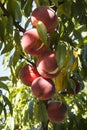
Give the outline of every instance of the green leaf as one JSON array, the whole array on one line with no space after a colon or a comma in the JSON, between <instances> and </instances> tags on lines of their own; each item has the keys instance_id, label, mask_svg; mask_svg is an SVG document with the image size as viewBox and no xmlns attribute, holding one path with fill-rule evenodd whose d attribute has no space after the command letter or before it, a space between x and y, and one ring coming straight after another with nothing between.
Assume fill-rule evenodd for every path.
<instances>
[{"instance_id":1,"label":"green leaf","mask_svg":"<svg viewBox=\"0 0 87 130\"><path fill-rule=\"evenodd\" d=\"M7 20L7 35L8 33L13 34L13 19L10 15Z\"/></svg>"},{"instance_id":2,"label":"green leaf","mask_svg":"<svg viewBox=\"0 0 87 130\"><path fill-rule=\"evenodd\" d=\"M30 0L26 0L26 2L24 6L24 12L26 17L29 17L32 10L32 2L34 1Z\"/></svg>"},{"instance_id":3,"label":"green leaf","mask_svg":"<svg viewBox=\"0 0 87 130\"><path fill-rule=\"evenodd\" d=\"M18 49L17 52L16 50L12 56L12 60L14 68L15 67L20 58L20 51Z\"/></svg>"},{"instance_id":4,"label":"green leaf","mask_svg":"<svg viewBox=\"0 0 87 130\"><path fill-rule=\"evenodd\" d=\"M17 83L17 79L14 66L12 65L10 65L11 72L12 76L12 81L13 85Z\"/></svg>"},{"instance_id":5,"label":"green leaf","mask_svg":"<svg viewBox=\"0 0 87 130\"><path fill-rule=\"evenodd\" d=\"M0 81L4 81L9 80L9 77L5 76L4 77L0 77Z\"/></svg>"},{"instance_id":6,"label":"green leaf","mask_svg":"<svg viewBox=\"0 0 87 130\"><path fill-rule=\"evenodd\" d=\"M66 53L67 53L66 49L66 45L61 43L59 43L57 47L56 54L57 52L57 61L60 69L62 66L63 66L66 58Z\"/></svg>"},{"instance_id":7,"label":"green leaf","mask_svg":"<svg viewBox=\"0 0 87 130\"><path fill-rule=\"evenodd\" d=\"M34 100L31 100L29 103L29 119L31 119L32 121L33 117L33 112Z\"/></svg>"},{"instance_id":8,"label":"green leaf","mask_svg":"<svg viewBox=\"0 0 87 130\"><path fill-rule=\"evenodd\" d=\"M25 109L24 114L23 121L23 123L26 127L28 120L29 122L29 113L28 109Z\"/></svg>"},{"instance_id":9,"label":"green leaf","mask_svg":"<svg viewBox=\"0 0 87 130\"><path fill-rule=\"evenodd\" d=\"M3 110L3 105L0 101L0 116Z\"/></svg>"},{"instance_id":10,"label":"green leaf","mask_svg":"<svg viewBox=\"0 0 87 130\"><path fill-rule=\"evenodd\" d=\"M16 41L16 46L19 46L20 48L20 35L18 30L15 30L14 37L15 43Z\"/></svg>"},{"instance_id":11,"label":"green leaf","mask_svg":"<svg viewBox=\"0 0 87 130\"><path fill-rule=\"evenodd\" d=\"M7 113L5 105L3 108L5 120L7 119Z\"/></svg>"},{"instance_id":12,"label":"green leaf","mask_svg":"<svg viewBox=\"0 0 87 130\"><path fill-rule=\"evenodd\" d=\"M1 97L3 93L1 89L0 91L0 95Z\"/></svg>"},{"instance_id":13,"label":"green leaf","mask_svg":"<svg viewBox=\"0 0 87 130\"><path fill-rule=\"evenodd\" d=\"M30 22L30 18L28 19L27 20L25 24L25 29L27 29L27 27L28 27Z\"/></svg>"},{"instance_id":14,"label":"green leaf","mask_svg":"<svg viewBox=\"0 0 87 130\"><path fill-rule=\"evenodd\" d=\"M35 1L38 7L39 6L44 6L42 5L46 6L49 5L49 0L35 0Z\"/></svg>"},{"instance_id":15,"label":"green leaf","mask_svg":"<svg viewBox=\"0 0 87 130\"><path fill-rule=\"evenodd\" d=\"M58 5L58 1L56 0L51 0L57 8Z\"/></svg>"},{"instance_id":16,"label":"green leaf","mask_svg":"<svg viewBox=\"0 0 87 130\"><path fill-rule=\"evenodd\" d=\"M8 41L7 45L6 43L1 53L2 54L9 52L13 49L13 46L12 41ZM7 40L12 40L10 38Z\"/></svg>"},{"instance_id":17,"label":"green leaf","mask_svg":"<svg viewBox=\"0 0 87 130\"><path fill-rule=\"evenodd\" d=\"M11 116L13 113L12 104L11 103L7 97L3 95L3 98L6 105L8 105L10 112Z\"/></svg>"},{"instance_id":18,"label":"green leaf","mask_svg":"<svg viewBox=\"0 0 87 130\"><path fill-rule=\"evenodd\" d=\"M4 27L2 21L0 19L0 37L3 41L4 37Z\"/></svg>"},{"instance_id":19,"label":"green leaf","mask_svg":"<svg viewBox=\"0 0 87 130\"><path fill-rule=\"evenodd\" d=\"M50 47L56 50L57 50L57 46L59 41L59 36L60 38L59 34L60 35L56 30L54 32L50 34Z\"/></svg>"},{"instance_id":20,"label":"green leaf","mask_svg":"<svg viewBox=\"0 0 87 130\"><path fill-rule=\"evenodd\" d=\"M62 130L61 127L61 123L56 123L58 124L54 123L53 125L53 129L56 130Z\"/></svg>"},{"instance_id":21,"label":"green leaf","mask_svg":"<svg viewBox=\"0 0 87 130\"><path fill-rule=\"evenodd\" d=\"M12 9L14 17L17 22L21 22L22 15L21 12L20 7L17 1L13 0L12 1Z\"/></svg>"},{"instance_id":22,"label":"green leaf","mask_svg":"<svg viewBox=\"0 0 87 130\"><path fill-rule=\"evenodd\" d=\"M47 31L45 26L43 22L39 21L36 26L37 30L41 40L44 44L47 44Z\"/></svg>"},{"instance_id":23,"label":"green leaf","mask_svg":"<svg viewBox=\"0 0 87 130\"><path fill-rule=\"evenodd\" d=\"M2 82L0 82L0 88L8 91L9 92L8 86L4 83Z\"/></svg>"},{"instance_id":24,"label":"green leaf","mask_svg":"<svg viewBox=\"0 0 87 130\"><path fill-rule=\"evenodd\" d=\"M84 44L84 46L82 50L81 57L82 66L85 68L87 68L87 44Z\"/></svg>"},{"instance_id":25,"label":"green leaf","mask_svg":"<svg viewBox=\"0 0 87 130\"><path fill-rule=\"evenodd\" d=\"M83 111L83 108L81 102L80 104L80 100L78 103L78 100L74 99L74 103L76 104L80 111Z\"/></svg>"},{"instance_id":26,"label":"green leaf","mask_svg":"<svg viewBox=\"0 0 87 130\"><path fill-rule=\"evenodd\" d=\"M16 68L15 72L16 74L17 79L19 77L19 73L22 67L25 63L26 62L21 62Z\"/></svg>"},{"instance_id":27,"label":"green leaf","mask_svg":"<svg viewBox=\"0 0 87 130\"><path fill-rule=\"evenodd\" d=\"M44 105L43 101L39 101L41 100L37 101L39 100L35 101L34 110L34 117L38 122L42 122L44 125L44 127L47 125L48 119L46 108L45 103Z\"/></svg>"},{"instance_id":28,"label":"green leaf","mask_svg":"<svg viewBox=\"0 0 87 130\"><path fill-rule=\"evenodd\" d=\"M8 0L7 7L8 11L12 16L15 20L15 21L20 22L21 22L22 14L21 13L20 6L18 2L19 1L12 0Z\"/></svg>"},{"instance_id":29,"label":"green leaf","mask_svg":"<svg viewBox=\"0 0 87 130\"><path fill-rule=\"evenodd\" d=\"M71 15L71 9L72 1L68 1L64 2L64 3L60 5L58 9L60 10L58 10L59 12L59 16L64 15L67 17L70 17ZM66 7L67 7L67 8L66 9Z\"/></svg>"},{"instance_id":30,"label":"green leaf","mask_svg":"<svg viewBox=\"0 0 87 130\"><path fill-rule=\"evenodd\" d=\"M39 106L39 112L41 120L41 122L43 122L46 127L48 119L46 108L45 104L41 101L40 100L38 104Z\"/></svg>"}]
</instances>

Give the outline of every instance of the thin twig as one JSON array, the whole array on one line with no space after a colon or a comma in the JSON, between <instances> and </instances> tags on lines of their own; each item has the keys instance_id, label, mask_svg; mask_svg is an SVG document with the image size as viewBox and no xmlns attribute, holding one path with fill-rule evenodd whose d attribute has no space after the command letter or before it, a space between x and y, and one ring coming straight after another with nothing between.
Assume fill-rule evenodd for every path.
<instances>
[{"instance_id":1,"label":"thin twig","mask_svg":"<svg viewBox=\"0 0 87 130\"><path fill-rule=\"evenodd\" d=\"M36 64L28 59L25 55L26 54L21 54L20 57L21 60L22 58L26 60L29 64L36 67Z\"/></svg>"}]
</instances>

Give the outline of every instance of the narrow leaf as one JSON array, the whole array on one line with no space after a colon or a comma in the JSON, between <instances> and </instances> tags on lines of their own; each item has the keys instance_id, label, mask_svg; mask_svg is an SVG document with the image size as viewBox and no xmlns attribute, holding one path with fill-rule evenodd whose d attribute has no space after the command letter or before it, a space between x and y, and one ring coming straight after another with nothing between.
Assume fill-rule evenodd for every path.
<instances>
[{"instance_id":1,"label":"narrow leaf","mask_svg":"<svg viewBox=\"0 0 87 130\"><path fill-rule=\"evenodd\" d=\"M56 50L57 55L57 59L59 67L60 68L63 66L66 58L66 45L61 43L59 43L57 47L57 52Z\"/></svg>"},{"instance_id":2,"label":"narrow leaf","mask_svg":"<svg viewBox=\"0 0 87 130\"><path fill-rule=\"evenodd\" d=\"M0 101L0 116L3 110L3 105Z\"/></svg>"},{"instance_id":3,"label":"narrow leaf","mask_svg":"<svg viewBox=\"0 0 87 130\"><path fill-rule=\"evenodd\" d=\"M4 27L2 21L0 19L0 37L3 41L4 37Z\"/></svg>"},{"instance_id":4,"label":"narrow leaf","mask_svg":"<svg viewBox=\"0 0 87 130\"><path fill-rule=\"evenodd\" d=\"M7 20L7 33L8 33L12 34L13 32L13 19L10 15Z\"/></svg>"},{"instance_id":5,"label":"narrow leaf","mask_svg":"<svg viewBox=\"0 0 87 130\"><path fill-rule=\"evenodd\" d=\"M43 22L39 21L37 24L36 28L37 28L38 33L40 37L40 38L44 44L47 44L47 31L45 25L44 26Z\"/></svg>"},{"instance_id":6,"label":"narrow leaf","mask_svg":"<svg viewBox=\"0 0 87 130\"><path fill-rule=\"evenodd\" d=\"M31 10L32 12L32 2L34 1L30 0L26 0L26 2L24 6L24 12L26 17L29 17L30 15Z\"/></svg>"},{"instance_id":7,"label":"narrow leaf","mask_svg":"<svg viewBox=\"0 0 87 130\"><path fill-rule=\"evenodd\" d=\"M3 89L7 90L9 92L8 86L4 83L2 82L0 82L0 88Z\"/></svg>"},{"instance_id":8,"label":"narrow leaf","mask_svg":"<svg viewBox=\"0 0 87 130\"><path fill-rule=\"evenodd\" d=\"M3 108L5 119L6 121L7 116L7 112L5 106Z\"/></svg>"},{"instance_id":9,"label":"narrow leaf","mask_svg":"<svg viewBox=\"0 0 87 130\"><path fill-rule=\"evenodd\" d=\"M5 44L5 46L2 51L1 54L7 53L8 52L12 50L13 48L12 41L8 41L8 44Z\"/></svg>"},{"instance_id":10,"label":"narrow leaf","mask_svg":"<svg viewBox=\"0 0 87 130\"><path fill-rule=\"evenodd\" d=\"M9 80L9 77L5 76L6 77L0 77L0 81L4 81Z\"/></svg>"},{"instance_id":11,"label":"narrow leaf","mask_svg":"<svg viewBox=\"0 0 87 130\"><path fill-rule=\"evenodd\" d=\"M41 101L39 101L39 111L41 119L41 123L42 121L46 127L48 119L46 108L45 104Z\"/></svg>"},{"instance_id":12,"label":"narrow leaf","mask_svg":"<svg viewBox=\"0 0 87 130\"><path fill-rule=\"evenodd\" d=\"M22 15L21 12L20 7L17 1L13 0L12 3L12 11L15 18L17 22L21 22Z\"/></svg>"},{"instance_id":13,"label":"narrow leaf","mask_svg":"<svg viewBox=\"0 0 87 130\"><path fill-rule=\"evenodd\" d=\"M33 110L34 100L31 100L29 104L29 118L32 119L33 119Z\"/></svg>"},{"instance_id":14,"label":"narrow leaf","mask_svg":"<svg viewBox=\"0 0 87 130\"><path fill-rule=\"evenodd\" d=\"M12 116L13 113L12 104L11 103L7 97L3 95L3 97L5 104L9 106L9 109Z\"/></svg>"}]
</instances>

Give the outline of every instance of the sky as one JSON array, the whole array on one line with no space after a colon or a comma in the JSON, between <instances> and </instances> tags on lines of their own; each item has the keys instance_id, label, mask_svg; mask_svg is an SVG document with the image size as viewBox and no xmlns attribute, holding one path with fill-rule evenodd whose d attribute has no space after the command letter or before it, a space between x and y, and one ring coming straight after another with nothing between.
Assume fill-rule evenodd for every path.
<instances>
[{"instance_id":1,"label":"sky","mask_svg":"<svg viewBox=\"0 0 87 130\"><path fill-rule=\"evenodd\" d=\"M3 55L1 56L0 54L0 77L5 76L9 76L10 72L8 68L8 70L5 70L4 66L2 64L4 56Z\"/></svg>"}]
</instances>

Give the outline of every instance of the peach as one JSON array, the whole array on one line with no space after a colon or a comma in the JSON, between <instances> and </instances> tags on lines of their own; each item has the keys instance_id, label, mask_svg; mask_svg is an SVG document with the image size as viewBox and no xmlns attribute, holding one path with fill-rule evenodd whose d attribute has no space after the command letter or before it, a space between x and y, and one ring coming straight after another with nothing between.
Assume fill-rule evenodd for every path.
<instances>
[{"instance_id":1,"label":"peach","mask_svg":"<svg viewBox=\"0 0 87 130\"><path fill-rule=\"evenodd\" d=\"M57 76L59 72L57 63L56 56L55 52L49 52L45 54L40 56L38 59L36 66L37 66L37 71L38 69L39 74L45 78L52 78Z\"/></svg>"},{"instance_id":2,"label":"peach","mask_svg":"<svg viewBox=\"0 0 87 130\"><path fill-rule=\"evenodd\" d=\"M53 81L50 79L46 79L42 77L39 77L37 78L33 81L31 85L32 91L34 95L35 96L41 100L48 100L49 99L54 95L55 89Z\"/></svg>"},{"instance_id":3,"label":"peach","mask_svg":"<svg viewBox=\"0 0 87 130\"><path fill-rule=\"evenodd\" d=\"M44 45L42 45L42 41L40 39L39 35L37 31L37 29L33 28L31 29L30 29L24 33L24 34L21 40L21 44L25 52L34 56L37 56L41 54L46 51L47 47Z\"/></svg>"},{"instance_id":4,"label":"peach","mask_svg":"<svg viewBox=\"0 0 87 130\"><path fill-rule=\"evenodd\" d=\"M68 94L72 95L77 94L82 90L82 87L79 81L73 77L73 79L71 76L71 80L72 78L74 85L72 89L69 85L69 89L68 87L65 91L61 91L61 94L66 96Z\"/></svg>"},{"instance_id":5,"label":"peach","mask_svg":"<svg viewBox=\"0 0 87 130\"><path fill-rule=\"evenodd\" d=\"M38 21L39 21L43 22L47 30L47 32L53 32L54 30L57 26L57 16L54 10L48 7L44 6L41 6L37 8L32 12L31 17L31 22L34 27L36 27Z\"/></svg>"},{"instance_id":6,"label":"peach","mask_svg":"<svg viewBox=\"0 0 87 130\"><path fill-rule=\"evenodd\" d=\"M72 88L70 89L68 93L72 95L77 94L80 92L81 88L80 82L76 79L74 78L71 79L74 81L75 86L75 90Z\"/></svg>"},{"instance_id":7,"label":"peach","mask_svg":"<svg viewBox=\"0 0 87 130\"><path fill-rule=\"evenodd\" d=\"M22 82L24 84L28 86L30 86L34 79L35 79L40 76L36 68L33 66L27 64L25 65L21 68L20 73L19 75Z\"/></svg>"},{"instance_id":8,"label":"peach","mask_svg":"<svg viewBox=\"0 0 87 130\"><path fill-rule=\"evenodd\" d=\"M67 108L65 104L58 101L52 101L48 103L47 111L48 117L49 120L56 123L63 121L65 119L67 111Z\"/></svg>"}]
</instances>

